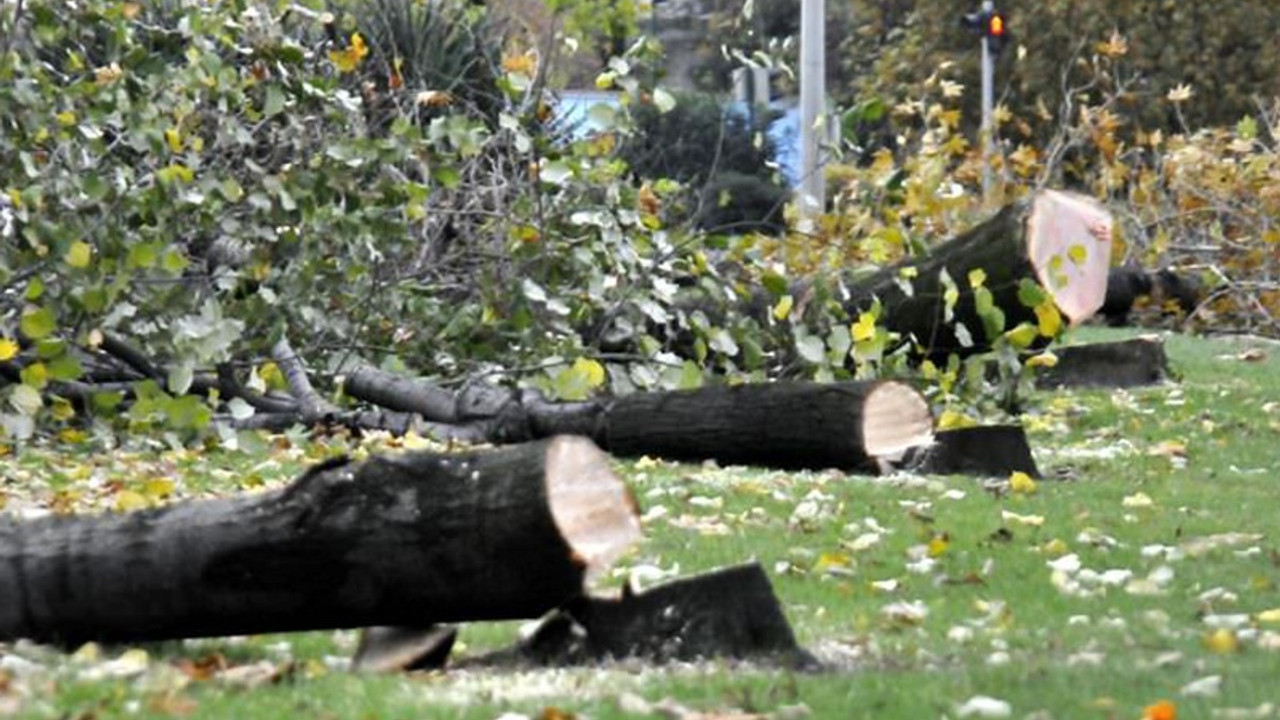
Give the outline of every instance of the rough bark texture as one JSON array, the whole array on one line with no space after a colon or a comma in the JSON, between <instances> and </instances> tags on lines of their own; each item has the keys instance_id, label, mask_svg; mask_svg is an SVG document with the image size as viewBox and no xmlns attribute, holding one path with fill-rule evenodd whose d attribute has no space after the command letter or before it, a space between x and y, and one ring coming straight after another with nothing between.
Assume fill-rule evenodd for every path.
<instances>
[{"instance_id":1,"label":"rough bark texture","mask_svg":"<svg viewBox=\"0 0 1280 720\"><path fill-rule=\"evenodd\" d=\"M642 393L583 402L552 403L533 391L511 391L484 386L463 390L451 404L428 383L395 377L366 366L347 379L346 392L369 401L395 394L398 409L420 413L439 422L434 426L445 436L507 443L560 434L583 434L614 455L693 460L713 459L724 464L752 464L770 467L819 469L836 468L876 473L880 457L891 458L930 440L932 421L925 401L917 391L897 382L853 382L828 384L793 382L708 387L695 390Z\"/></svg>"},{"instance_id":2,"label":"rough bark texture","mask_svg":"<svg viewBox=\"0 0 1280 720\"><path fill-rule=\"evenodd\" d=\"M90 640L122 642L377 625L426 625L434 622L536 617L581 593L584 571L607 564L639 535L634 506L599 450L583 438L564 437L482 453L447 455L420 453L375 457L357 463L339 459L314 467L283 490L245 497L187 503L131 514L0 522L0 641L20 638L74 644Z\"/></svg>"},{"instance_id":3,"label":"rough bark texture","mask_svg":"<svg viewBox=\"0 0 1280 720\"><path fill-rule=\"evenodd\" d=\"M1033 197L1006 206L988 220L942 244L927 255L889 267L865 278L846 280L850 300L844 305L853 318L875 298L881 301L883 323L889 329L914 342L922 356L942 361L952 352L964 356L990 351L990 344L976 306L968 274L976 269L985 272L984 286L992 293L994 304L1004 312L1006 330L1022 322L1036 323L1036 315L1017 298L1022 280L1037 280L1052 294L1066 319L1073 323L1086 319L1103 304L1110 247L1110 216L1096 203L1080 195L1044 190ZM948 320L944 269L959 293Z\"/></svg>"},{"instance_id":4,"label":"rough bark texture","mask_svg":"<svg viewBox=\"0 0 1280 720\"><path fill-rule=\"evenodd\" d=\"M531 663L542 665L564 665L634 657L654 662L683 661L720 657L770 659L788 665L814 669L817 662L799 646L764 569L754 562L673 581L637 594L626 593L619 599L582 597L548 618L530 638L513 648L478 659L477 664Z\"/></svg>"},{"instance_id":5,"label":"rough bark texture","mask_svg":"<svg viewBox=\"0 0 1280 720\"><path fill-rule=\"evenodd\" d=\"M840 469L875 473L880 470L879 458L892 458L931 439L931 418L926 404L914 389L895 382L854 382L829 384L793 382L704 388L696 391L634 394L611 401L603 415L603 428L596 440L614 454L628 456L648 455L681 460L713 459L723 464L757 465L777 468Z\"/></svg>"},{"instance_id":6,"label":"rough bark texture","mask_svg":"<svg viewBox=\"0 0 1280 720\"><path fill-rule=\"evenodd\" d=\"M1131 387L1156 384L1170 378L1170 373L1163 341L1159 336L1150 335L1121 341L1065 346L1055 351L1058 361L1054 367L1039 369L1035 377L1036 387L1045 388L1072 387Z\"/></svg>"},{"instance_id":7,"label":"rough bark texture","mask_svg":"<svg viewBox=\"0 0 1280 720\"><path fill-rule=\"evenodd\" d=\"M937 432L934 443L911 452L903 463L904 467L914 472L929 474L958 474L999 477L1006 476L1015 471L1022 471L1035 478L1041 477L1033 457L1023 427L1015 425L1000 425L957 429Z\"/></svg>"}]
</instances>

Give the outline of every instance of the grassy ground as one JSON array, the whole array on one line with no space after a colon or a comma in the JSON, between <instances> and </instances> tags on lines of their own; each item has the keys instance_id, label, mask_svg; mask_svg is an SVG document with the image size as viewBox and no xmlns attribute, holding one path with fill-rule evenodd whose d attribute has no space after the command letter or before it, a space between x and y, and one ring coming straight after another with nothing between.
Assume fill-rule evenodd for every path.
<instances>
[{"instance_id":1,"label":"grassy ground","mask_svg":"<svg viewBox=\"0 0 1280 720\"><path fill-rule=\"evenodd\" d=\"M0 647L0 715L79 718L195 716L214 717L496 718L500 716L620 718L738 711L782 718L924 718L928 717L1161 718L1175 708L1183 718L1280 717L1280 553L1275 481L1280 435L1280 379L1272 346L1244 356L1245 344L1171 337L1167 347L1182 383L1153 389L1039 394L1026 421L1042 470L1051 478L1027 493L968 478L876 478L633 462L621 466L645 508L647 538L612 580L634 569L646 577L692 572L754 558L766 565L802 642L838 669L813 675L718 663L656 668L625 664L605 670L486 674L470 671L390 677L359 677L340 671L354 638L347 632L208 641L143 648L86 648L70 658L30 646ZM165 494L198 495L284 481L306 461L342 449L337 442L320 447L280 442L242 452L202 454L158 448L154 453L81 455L61 448L0 458L8 510L148 503ZM464 653L510 640L516 628L507 624L465 628ZM681 705L652 706L666 697ZM1089 339L1116 335L1095 329Z\"/></svg>"}]
</instances>

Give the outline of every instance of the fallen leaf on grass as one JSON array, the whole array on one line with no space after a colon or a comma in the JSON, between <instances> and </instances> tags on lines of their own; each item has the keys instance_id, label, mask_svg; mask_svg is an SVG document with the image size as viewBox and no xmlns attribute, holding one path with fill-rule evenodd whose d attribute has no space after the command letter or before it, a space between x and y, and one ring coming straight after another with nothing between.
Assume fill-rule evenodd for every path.
<instances>
[{"instance_id":1,"label":"fallen leaf on grass","mask_svg":"<svg viewBox=\"0 0 1280 720\"><path fill-rule=\"evenodd\" d=\"M1036 492L1037 488L1037 482L1026 473L1021 471L1015 471L1010 475L1009 484L1011 492L1018 494L1031 494Z\"/></svg>"},{"instance_id":2,"label":"fallen leaf on grass","mask_svg":"<svg viewBox=\"0 0 1280 720\"><path fill-rule=\"evenodd\" d=\"M883 607L881 611L885 617L896 624L905 625L921 625L928 614L928 607L921 601L904 601L890 604Z\"/></svg>"},{"instance_id":3,"label":"fallen leaf on grass","mask_svg":"<svg viewBox=\"0 0 1280 720\"><path fill-rule=\"evenodd\" d=\"M1044 524L1045 518L1040 515L1024 515L1005 510L1007 511L1002 511L1002 518L1005 522L1034 527L1038 527Z\"/></svg>"},{"instance_id":4,"label":"fallen leaf on grass","mask_svg":"<svg viewBox=\"0 0 1280 720\"><path fill-rule=\"evenodd\" d=\"M986 696L978 695L971 698L956 708L957 717L998 718L1005 718L1012 716L1012 708L1009 702Z\"/></svg>"},{"instance_id":5,"label":"fallen leaf on grass","mask_svg":"<svg viewBox=\"0 0 1280 720\"><path fill-rule=\"evenodd\" d=\"M1232 654L1238 652L1240 648L1238 637L1233 630L1223 627L1213 631L1203 636L1202 643L1210 652L1217 654Z\"/></svg>"},{"instance_id":6,"label":"fallen leaf on grass","mask_svg":"<svg viewBox=\"0 0 1280 720\"><path fill-rule=\"evenodd\" d=\"M1200 678L1189 683L1181 688L1180 694L1189 697L1212 697L1218 695L1221 691L1222 675L1211 675Z\"/></svg>"},{"instance_id":7,"label":"fallen leaf on grass","mask_svg":"<svg viewBox=\"0 0 1280 720\"><path fill-rule=\"evenodd\" d=\"M1154 502L1149 496L1141 492L1127 496L1122 499L1122 506L1128 508L1142 508L1154 506Z\"/></svg>"},{"instance_id":8,"label":"fallen leaf on grass","mask_svg":"<svg viewBox=\"0 0 1280 720\"><path fill-rule=\"evenodd\" d=\"M1173 702L1166 700L1162 700L1144 708L1142 716L1143 720L1176 720L1177 716L1177 707Z\"/></svg>"},{"instance_id":9,"label":"fallen leaf on grass","mask_svg":"<svg viewBox=\"0 0 1280 720\"><path fill-rule=\"evenodd\" d=\"M1192 538L1182 541L1181 548L1184 553L1192 557L1199 557L1217 549L1257 543L1263 539L1264 535L1256 533L1230 532Z\"/></svg>"}]
</instances>

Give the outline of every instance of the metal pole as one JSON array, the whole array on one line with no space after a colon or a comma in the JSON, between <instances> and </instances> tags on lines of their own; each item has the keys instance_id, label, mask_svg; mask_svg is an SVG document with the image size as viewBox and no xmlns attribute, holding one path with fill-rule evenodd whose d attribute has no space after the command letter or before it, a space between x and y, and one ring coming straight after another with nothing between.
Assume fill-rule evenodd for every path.
<instances>
[{"instance_id":1,"label":"metal pole","mask_svg":"<svg viewBox=\"0 0 1280 720\"><path fill-rule=\"evenodd\" d=\"M983 200L989 200L992 186L991 153L994 136L993 121L994 87L994 59L990 46L987 28L983 26L981 36L981 120L980 135L983 167L982 184ZM982 15L985 24L994 11L994 0L985 0L982 4Z\"/></svg>"},{"instance_id":2,"label":"metal pole","mask_svg":"<svg viewBox=\"0 0 1280 720\"><path fill-rule=\"evenodd\" d=\"M801 128L801 191L800 204L803 217L812 218L824 211L825 186L822 168L820 141L826 130L823 115L825 107L825 0L802 0L801 17L800 116Z\"/></svg>"}]
</instances>

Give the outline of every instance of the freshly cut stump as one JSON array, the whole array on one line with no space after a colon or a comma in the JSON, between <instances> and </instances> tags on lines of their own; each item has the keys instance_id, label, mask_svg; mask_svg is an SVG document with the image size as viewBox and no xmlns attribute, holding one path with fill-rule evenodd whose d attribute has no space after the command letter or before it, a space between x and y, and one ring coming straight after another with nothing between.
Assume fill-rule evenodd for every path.
<instances>
[{"instance_id":1,"label":"freshly cut stump","mask_svg":"<svg viewBox=\"0 0 1280 720\"><path fill-rule=\"evenodd\" d=\"M603 569L641 535L635 503L609 466L609 457L584 437L563 437L467 454L410 453L372 457L355 463L342 458L313 467L283 490L220 500L186 502L158 509L117 515L48 518L34 521L0 520L0 640L28 639L72 645L91 640L120 642L371 626L428 626L434 623L536 617L582 594L585 574Z\"/></svg>"},{"instance_id":2,"label":"freshly cut stump","mask_svg":"<svg viewBox=\"0 0 1280 720\"><path fill-rule=\"evenodd\" d=\"M914 450L908 454L902 466L914 472L928 474L959 474L994 477L1005 477L1014 471L1024 472L1035 479L1041 477L1030 448L1024 429L1017 425L997 425L957 429L938 432L932 445Z\"/></svg>"},{"instance_id":3,"label":"freshly cut stump","mask_svg":"<svg viewBox=\"0 0 1280 720\"><path fill-rule=\"evenodd\" d=\"M735 464L790 469L842 469L847 471L877 473L884 462L898 459L907 449L932 442L932 416L923 395L907 384L889 381L833 383L791 382L708 387L697 390L635 394L617 398L606 410L598 442L614 454L626 456L648 455L679 460L714 460L724 465Z\"/></svg>"},{"instance_id":4,"label":"freshly cut stump","mask_svg":"<svg viewBox=\"0 0 1280 720\"><path fill-rule=\"evenodd\" d=\"M1123 388L1158 384L1168 379L1171 375L1162 337L1156 335L1146 335L1124 340L1067 346L1056 350L1057 361L1054 366L1036 369L1035 382L1038 388L1083 387L1100 387Z\"/></svg>"}]
</instances>

